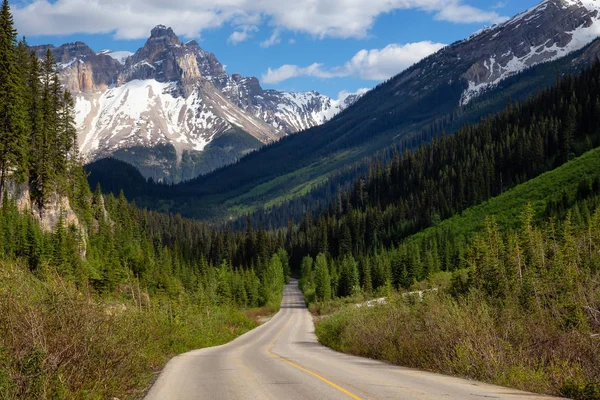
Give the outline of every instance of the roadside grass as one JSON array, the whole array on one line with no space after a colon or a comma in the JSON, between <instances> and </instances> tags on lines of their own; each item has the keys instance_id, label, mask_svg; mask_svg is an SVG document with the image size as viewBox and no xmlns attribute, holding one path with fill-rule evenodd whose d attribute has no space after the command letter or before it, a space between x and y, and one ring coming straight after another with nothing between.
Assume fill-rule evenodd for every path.
<instances>
[{"instance_id":1,"label":"roadside grass","mask_svg":"<svg viewBox=\"0 0 600 400\"><path fill-rule=\"evenodd\" d=\"M280 310L280 305L282 296L278 296L276 299L272 300L267 304L265 306L261 307L252 308L244 310L244 314L253 321L254 325L256 326L260 325L265 322L269 319Z\"/></svg>"},{"instance_id":2,"label":"roadside grass","mask_svg":"<svg viewBox=\"0 0 600 400\"><path fill-rule=\"evenodd\" d=\"M193 349L224 344L257 325L245 312L233 308L194 304L190 299L171 299L156 297L141 306L130 298L107 299L81 292L50 269L46 270L43 278L39 278L17 263L3 262L0 266L0 399L96 399L117 398L121 400L142 398L158 372L172 356ZM266 307L255 315L265 315L274 311L275 307Z\"/></svg>"},{"instance_id":3,"label":"roadside grass","mask_svg":"<svg viewBox=\"0 0 600 400\"><path fill-rule=\"evenodd\" d=\"M567 396L577 399L600 399L600 340L577 330L562 331L554 325L550 309L526 315L510 305L501 309L493 306L480 294L472 293L466 298L456 299L442 293L426 295L422 302L410 297L393 296L388 304L365 308L346 306L325 317L316 318L316 333L320 342L336 350L360 356L382 360L409 367L458 376L539 393Z\"/></svg>"}]
</instances>

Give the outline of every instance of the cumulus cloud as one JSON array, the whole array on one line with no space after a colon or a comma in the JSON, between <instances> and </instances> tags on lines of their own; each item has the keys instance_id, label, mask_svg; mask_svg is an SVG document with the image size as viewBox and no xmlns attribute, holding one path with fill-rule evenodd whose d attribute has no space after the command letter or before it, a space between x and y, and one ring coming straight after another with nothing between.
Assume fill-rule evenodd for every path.
<instances>
[{"instance_id":1,"label":"cumulus cloud","mask_svg":"<svg viewBox=\"0 0 600 400\"><path fill-rule=\"evenodd\" d=\"M239 43L243 42L247 40L251 37L251 33L256 31L259 29L255 26L243 26L238 30L234 31L228 38L228 42L231 43L235 45Z\"/></svg>"},{"instance_id":2,"label":"cumulus cloud","mask_svg":"<svg viewBox=\"0 0 600 400\"><path fill-rule=\"evenodd\" d=\"M403 45L395 44L391 44L382 49L361 50L347 63L343 69L350 75L357 75L363 79L372 80L384 80L402 71L429 55L441 49L445 45L440 43L436 43L429 41L422 41Z\"/></svg>"},{"instance_id":3,"label":"cumulus cloud","mask_svg":"<svg viewBox=\"0 0 600 400\"><path fill-rule=\"evenodd\" d=\"M322 78L344 77L353 76L363 79L381 81L396 75L417 62L445 46L444 44L426 41L404 44L391 44L382 49L360 50L347 62L343 65L330 68L325 68L323 64L315 63L307 67L300 67L296 65L284 65L275 69L269 68L266 73L262 75L262 81L269 84L276 84L291 78L302 76L308 76Z\"/></svg>"},{"instance_id":4,"label":"cumulus cloud","mask_svg":"<svg viewBox=\"0 0 600 400\"><path fill-rule=\"evenodd\" d=\"M497 13L493 11L486 12L472 6L459 4L452 4L442 9L435 15L435 19L457 23L482 23L491 22L495 23L502 22L504 18L499 18Z\"/></svg>"},{"instance_id":5,"label":"cumulus cloud","mask_svg":"<svg viewBox=\"0 0 600 400\"><path fill-rule=\"evenodd\" d=\"M28 0L12 7L19 32L28 35L64 35L76 33L112 33L118 39L138 39L147 37L149 30L158 23L171 26L180 34L186 37L198 37L202 31L228 24L237 32L231 40L244 37L240 26L255 26L265 22L279 32L284 30L309 34L315 37L359 38L365 36L379 15L400 9L416 9L431 13L435 19L461 23L469 22L496 23L506 19L494 11L487 11L470 6L462 0L297 0L292 2L277 0L181 0L175 2L158 0ZM273 43L277 40L275 35Z\"/></svg>"},{"instance_id":6,"label":"cumulus cloud","mask_svg":"<svg viewBox=\"0 0 600 400\"><path fill-rule=\"evenodd\" d=\"M294 77L305 76L309 76L323 78L329 78L342 76L335 72L328 72L323 69L323 64L315 63L307 67L300 67L296 65L291 65L287 64L275 69L269 68L267 72L262 75L262 82L269 84L276 84Z\"/></svg>"}]
</instances>

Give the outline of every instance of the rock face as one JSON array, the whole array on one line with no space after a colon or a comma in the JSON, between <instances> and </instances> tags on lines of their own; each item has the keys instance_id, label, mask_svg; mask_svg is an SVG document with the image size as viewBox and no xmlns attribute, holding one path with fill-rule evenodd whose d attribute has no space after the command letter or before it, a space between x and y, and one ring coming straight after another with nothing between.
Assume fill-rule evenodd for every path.
<instances>
[{"instance_id":1,"label":"rock face","mask_svg":"<svg viewBox=\"0 0 600 400\"><path fill-rule=\"evenodd\" d=\"M30 189L28 183L19 184L10 179L7 183L7 191L8 197L14 201L18 210L22 213L30 212L33 217L40 222L41 229L45 232L53 232L56 228L61 217L62 217L65 226L73 226L82 230L82 226L76 214L71 207L67 197L54 194L48 199L43 210L31 201Z\"/></svg>"},{"instance_id":2,"label":"rock face","mask_svg":"<svg viewBox=\"0 0 600 400\"><path fill-rule=\"evenodd\" d=\"M321 124L346 107L365 91L338 101L315 92L287 93L263 89L256 77L245 78L238 74L229 75L214 54L207 52L194 41L183 44L171 28L159 24L153 29L145 45L133 54L105 51L96 54L84 43L78 42L57 47L39 46L33 48L41 58L49 48L55 56L62 81L66 87L76 95L76 121L78 126L81 154L89 161L111 155L121 157L126 149L153 148L167 144L175 148L178 163L187 152L185 158L209 165L194 165L193 170L205 172L228 163L263 144L275 141L284 136ZM139 152L134 161L126 157L125 161L132 162L142 170L147 171L149 166L172 164L172 160L157 160L152 151L140 162ZM227 145L221 145L216 156L210 143L227 134ZM152 178L176 180L164 171L152 174Z\"/></svg>"},{"instance_id":3,"label":"rock face","mask_svg":"<svg viewBox=\"0 0 600 400\"><path fill-rule=\"evenodd\" d=\"M584 47L600 35L600 0L545 0L536 6L527 10L504 23L482 30L469 38L446 47L412 67L394 79L398 96L421 96L447 83L458 80L462 81L465 87L460 100L460 105L466 105L472 99L503 80L537 64L558 59Z\"/></svg>"},{"instance_id":4,"label":"rock face","mask_svg":"<svg viewBox=\"0 0 600 400\"><path fill-rule=\"evenodd\" d=\"M143 48L139 49L134 55L126 60L125 69L121 77L121 83L133 80L147 80L151 79L161 82L179 82L184 96L190 96L193 84L199 80L201 75L193 52L182 44L171 28L160 25L152 29L150 37Z\"/></svg>"},{"instance_id":5,"label":"rock face","mask_svg":"<svg viewBox=\"0 0 600 400\"><path fill-rule=\"evenodd\" d=\"M32 47L38 57L43 58L47 50L51 50L57 62L58 67L62 82L66 88L75 94L87 92L104 91L110 86L116 84L118 79L121 66L119 62L112 57L106 54L97 54L83 42L76 42L63 45L57 48L50 45Z\"/></svg>"}]
</instances>

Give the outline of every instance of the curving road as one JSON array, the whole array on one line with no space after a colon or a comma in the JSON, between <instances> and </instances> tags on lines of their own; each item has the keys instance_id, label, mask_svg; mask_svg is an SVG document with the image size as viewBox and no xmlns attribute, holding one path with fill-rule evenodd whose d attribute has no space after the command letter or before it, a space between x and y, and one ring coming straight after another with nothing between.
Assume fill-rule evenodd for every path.
<instances>
[{"instance_id":1,"label":"curving road","mask_svg":"<svg viewBox=\"0 0 600 400\"><path fill-rule=\"evenodd\" d=\"M515 390L391 365L368 359L338 353L319 344L316 339L311 315L305 306L304 299L296 281L292 280L290 284L286 286L280 310L270 321L225 345L193 351L176 357L169 362L147 395L146 400L189 400L193 399L228 400L269 399L277 400L324 399L461 399L542 399L550 397L522 392Z\"/></svg>"}]
</instances>

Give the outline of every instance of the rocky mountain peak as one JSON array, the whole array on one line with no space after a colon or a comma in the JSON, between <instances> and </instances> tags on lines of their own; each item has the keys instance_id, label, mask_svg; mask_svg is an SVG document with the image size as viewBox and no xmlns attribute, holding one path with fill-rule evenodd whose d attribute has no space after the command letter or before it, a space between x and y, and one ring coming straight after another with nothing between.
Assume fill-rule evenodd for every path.
<instances>
[{"instance_id":1,"label":"rocky mountain peak","mask_svg":"<svg viewBox=\"0 0 600 400\"><path fill-rule=\"evenodd\" d=\"M181 43L179 39L172 29L161 24L152 29L151 34L145 45L126 61L126 67L122 77L123 82L134 80L154 79L160 82L179 82L182 94L186 95L190 93L191 87L201 76L194 52Z\"/></svg>"},{"instance_id":2,"label":"rocky mountain peak","mask_svg":"<svg viewBox=\"0 0 600 400\"><path fill-rule=\"evenodd\" d=\"M78 41L73 43L67 43L62 45L58 48L52 45L40 45L31 47L38 57L39 59L45 57L47 49L51 50L55 59L58 64L68 63L72 60L95 56L95 52L85 43Z\"/></svg>"},{"instance_id":3,"label":"rocky mountain peak","mask_svg":"<svg viewBox=\"0 0 600 400\"><path fill-rule=\"evenodd\" d=\"M179 39L171 27L167 27L164 25L156 25L151 31L150 39L155 39L166 38L171 39L175 42L179 43Z\"/></svg>"},{"instance_id":4,"label":"rocky mountain peak","mask_svg":"<svg viewBox=\"0 0 600 400\"><path fill-rule=\"evenodd\" d=\"M56 47L52 45L43 45L30 47L40 59L45 57L47 50L51 50L57 64L58 71L64 86L73 93L90 92L105 90L109 86L116 83L118 77L120 66L119 62L107 55L103 54L96 54L86 43L79 42L69 43Z\"/></svg>"},{"instance_id":5,"label":"rocky mountain peak","mask_svg":"<svg viewBox=\"0 0 600 400\"><path fill-rule=\"evenodd\" d=\"M179 163L184 153L193 154L192 158L200 160L186 177L190 178L233 161L240 156L264 143L272 142L284 136L321 124L347 106L315 92L291 93L263 89L257 77L246 77L238 73L230 76L214 54L205 50L194 40L183 44L173 30L163 25L159 25L152 29L146 43L133 54L125 51L104 50L96 53L82 42L67 44L57 48L50 46L37 46L41 56L50 48L57 58L63 84L76 95L76 120L81 154L89 161L111 155L133 162L137 167L156 178L162 177L158 171L166 172L169 168L155 167L155 154L148 150L148 158L133 156L142 148L150 149L160 145L173 145ZM213 155L197 158L204 149ZM218 139L224 135L230 135L228 139Z\"/></svg>"},{"instance_id":6,"label":"rocky mountain peak","mask_svg":"<svg viewBox=\"0 0 600 400\"><path fill-rule=\"evenodd\" d=\"M60 62L64 62L74 58L91 56L95 56L95 52L86 44L82 42L78 41L77 42L71 43L61 46L61 52L60 56L61 60L56 60Z\"/></svg>"}]
</instances>

